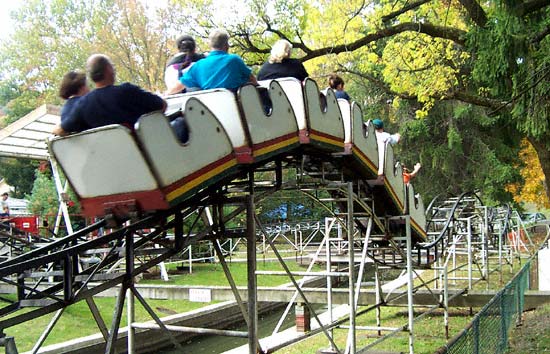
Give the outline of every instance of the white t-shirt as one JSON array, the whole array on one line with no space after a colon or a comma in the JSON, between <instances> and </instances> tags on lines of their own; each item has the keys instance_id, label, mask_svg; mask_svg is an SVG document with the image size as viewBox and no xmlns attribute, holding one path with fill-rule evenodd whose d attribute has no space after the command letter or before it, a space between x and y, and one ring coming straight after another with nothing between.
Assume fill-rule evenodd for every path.
<instances>
[{"instance_id":1,"label":"white t-shirt","mask_svg":"<svg viewBox=\"0 0 550 354\"><path fill-rule=\"evenodd\" d=\"M9 213L9 208L7 200L2 200L4 199L0 200L0 213Z\"/></svg>"},{"instance_id":2,"label":"white t-shirt","mask_svg":"<svg viewBox=\"0 0 550 354\"><path fill-rule=\"evenodd\" d=\"M379 159L379 165L378 174L381 175L384 173L385 156L386 144L387 143L391 144L389 145L394 145L398 143L400 136L397 134L390 134L384 131L380 132L375 130L377 140Z\"/></svg>"},{"instance_id":3,"label":"white t-shirt","mask_svg":"<svg viewBox=\"0 0 550 354\"><path fill-rule=\"evenodd\" d=\"M384 131L382 132L376 131L376 135L377 139L378 142L384 144L388 142L392 145L398 144L399 140L399 135L395 134L390 134Z\"/></svg>"}]
</instances>

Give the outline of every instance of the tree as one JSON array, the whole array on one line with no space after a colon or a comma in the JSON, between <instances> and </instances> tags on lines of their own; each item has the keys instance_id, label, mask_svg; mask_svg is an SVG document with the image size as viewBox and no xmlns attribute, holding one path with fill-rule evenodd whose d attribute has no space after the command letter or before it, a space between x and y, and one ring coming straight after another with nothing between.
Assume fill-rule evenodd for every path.
<instances>
[{"instance_id":1,"label":"tree","mask_svg":"<svg viewBox=\"0 0 550 354\"><path fill-rule=\"evenodd\" d=\"M213 27L226 27L232 35L232 50L240 54L251 64L262 64L275 40L283 37L293 43L296 55L304 62L311 76L322 82L331 70L343 73L348 83L347 89L364 108L366 119L380 116L406 134L419 133L414 127L440 122L433 137L427 134L421 135L426 142L421 151L411 144L406 147L427 166L439 167L442 153L449 153L448 171L472 171L458 175L454 182L458 188L483 189L490 198L511 199L504 186L517 181L517 175L511 172L521 136L527 138L534 147L546 179L550 176L548 97L550 68L549 62L550 7L546 0L500 0L488 2L473 0L379 0L371 2L334 0L249 0L229 3L215 0L171 1L168 9L159 8L154 12L140 1L104 0L51 0L44 2L32 0L17 13L18 22L14 37L1 50L0 78L15 82L22 93L30 90L38 94L36 101L54 99L57 81L66 70L81 67L89 54L100 51L111 54L119 71L119 79L132 81L151 89L162 88L162 72L172 39L182 32L193 33L203 50L205 36ZM477 168L484 161L497 172L497 179ZM436 193L427 186L425 192Z\"/></svg>"},{"instance_id":2,"label":"tree","mask_svg":"<svg viewBox=\"0 0 550 354\"><path fill-rule=\"evenodd\" d=\"M301 60L317 63L320 58L328 58L343 71L354 75L358 83L368 80L370 84L358 84L369 90L373 88L385 92L377 97L412 101L411 107L418 103L415 116L422 119L441 101L450 100L483 108L468 118L472 124L485 126L501 137L526 137L534 147L546 178L550 178L550 165L548 99L550 67L548 63L550 25L549 2L539 0L479 2L474 0L448 1L380 1L367 5L363 2L317 1L309 4L304 13L297 11L290 14L293 23L306 23L303 29L296 26L290 29L280 17L258 16L262 21L251 22L250 26L233 33L241 38L239 44L244 52L261 54L267 51L261 38L280 37L290 39L303 53ZM464 139L451 123L446 135L450 144ZM384 114L389 119L400 120L392 109L383 108L382 102L378 101L379 114ZM512 155L503 156L500 152L486 158L499 159L500 168L510 163ZM508 179L495 181L501 190L497 194L503 195L505 184L514 181L513 173L504 173ZM511 139L501 151L513 154L517 149L517 139ZM363 102L373 102L369 91L363 91ZM351 34L341 31L351 24L354 29ZM479 185L480 188L492 184L490 178ZM501 143L494 146L486 145L487 149L496 150ZM451 120L465 119L451 114Z\"/></svg>"},{"instance_id":3,"label":"tree","mask_svg":"<svg viewBox=\"0 0 550 354\"><path fill-rule=\"evenodd\" d=\"M531 144L526 139L522 140L520 156L521 160L517 165L518 168L525 182L524 184L516 183L506 187L513 193L515 202L520 203L531 203L537 206L546 208L550 207L550 202L545 193L545 189L546 189L544 177L535 151Z\"/></svg>"},{"instance_id":4,"label":"tree","mask_svg":"<svg viewBox=\"0 0 550 354\"><path fill-rule=\"evenodd\" d=\"M0 169L1 173L0 176L4 178L8 184L14 187L13 197L18 198L22 198L26 195L31 192L35 176L35 171L38 163L30 160L24 159L0 158Z\"/></svg>"}]
</instances>

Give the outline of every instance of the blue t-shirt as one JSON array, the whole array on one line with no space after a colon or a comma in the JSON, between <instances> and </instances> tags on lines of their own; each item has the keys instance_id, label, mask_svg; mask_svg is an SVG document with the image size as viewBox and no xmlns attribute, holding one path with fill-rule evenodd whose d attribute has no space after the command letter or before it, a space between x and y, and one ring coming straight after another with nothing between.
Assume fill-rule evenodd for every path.
<instances>
[{"instance_id":1,"label":"blue t-shirt","mask_svg":"<svg viewBox=\"0 0 550 354\"><path fill-rule=\"evenodd\" d=\"M72 114L68 116L66 120L61 122L61 127L68 132L79 132L84 130L111 124L122 124L132 128L140 116L147 113L158 110L163 108L164 103L162 98L149 92L143 90L137 86L129 83L125 83L117 86L112 85L94 90L81 98L74 108Z\"/></svg>"},{"instance_id":2,"label":"blue t-shirt","mask_svg":"<svg viewBox=\"0 0 550 354\"><path fill-rule=\"evenodd\" d=\"M350 96L348 95L346 91L341 90L334 90L335 94L335 97L338 99L342 99L351 100Z\"/></svg>"},{"instance_id":3,"label":"blue t-shirt","mask_svg":"<svg viewBox=\"0 0 550 354\"><path fill-rule=\"evenodd\" d=\"M249 81L251 70L238 55L228 53L224 51L211 51L207 57L195 63L180 79L181 83L187 87L198 87L203 90L218 88L226 88L235 91L241 86L245 84Z\"/></svg>"},{"instance_id":4,"label":"blue t-shirt","mask_svg":"<svg viewBox=\"0 0 550 354\"><path fill-rule=\"evenodd\" d=\"M77 96L67 99L67 100L61 110L61 122L64 122L72 113L77 103L83 96Z\"/></svg>"}]
</instances>

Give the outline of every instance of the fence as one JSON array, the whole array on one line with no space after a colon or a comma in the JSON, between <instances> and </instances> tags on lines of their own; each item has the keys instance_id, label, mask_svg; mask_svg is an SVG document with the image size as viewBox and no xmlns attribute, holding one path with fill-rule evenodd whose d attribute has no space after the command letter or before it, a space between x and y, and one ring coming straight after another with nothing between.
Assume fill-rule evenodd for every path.
<instances>
[{"instance_id":1,"label":"fence","mask_svg":"<svg viewBox=\"0 0 550 354\"><path fill-rule=\"evenodd\" d=\"M515 320L519 320L524 307L524 295L529 283L529 273L531 264L529 260L510 282L489 301L474 318L470 324L444 346L435 353L440 354L446 353L451 354L459 353L470 354L500 353L504 353L508 346L508 337L510 326Z\"/></svg>"}]
</instances>

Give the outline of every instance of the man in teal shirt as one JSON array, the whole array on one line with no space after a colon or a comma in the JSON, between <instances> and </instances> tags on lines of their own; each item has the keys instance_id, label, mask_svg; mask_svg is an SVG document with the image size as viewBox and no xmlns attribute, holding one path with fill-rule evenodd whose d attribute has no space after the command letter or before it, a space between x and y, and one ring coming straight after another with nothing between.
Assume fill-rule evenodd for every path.
<instances>
[{"instance_id":1,"label":"man in teal shirt","mask_svg":"<svg viewBox=\"0 0 550 354\"><path fill-rule=\"evenodd\" d=\"M223 30L216 30L210 34L209 39L211 50L207 57L195 63L180 79L180 83L166 92L169 94L181 92L184 87L198 87L202 90L218 88L224 88L236 92L240 86L250 82L255 85L257 85L256 79L249 68L237 54L228 54L229 46L229 36L227 32Z\"/></svg>"}]
</instances>

